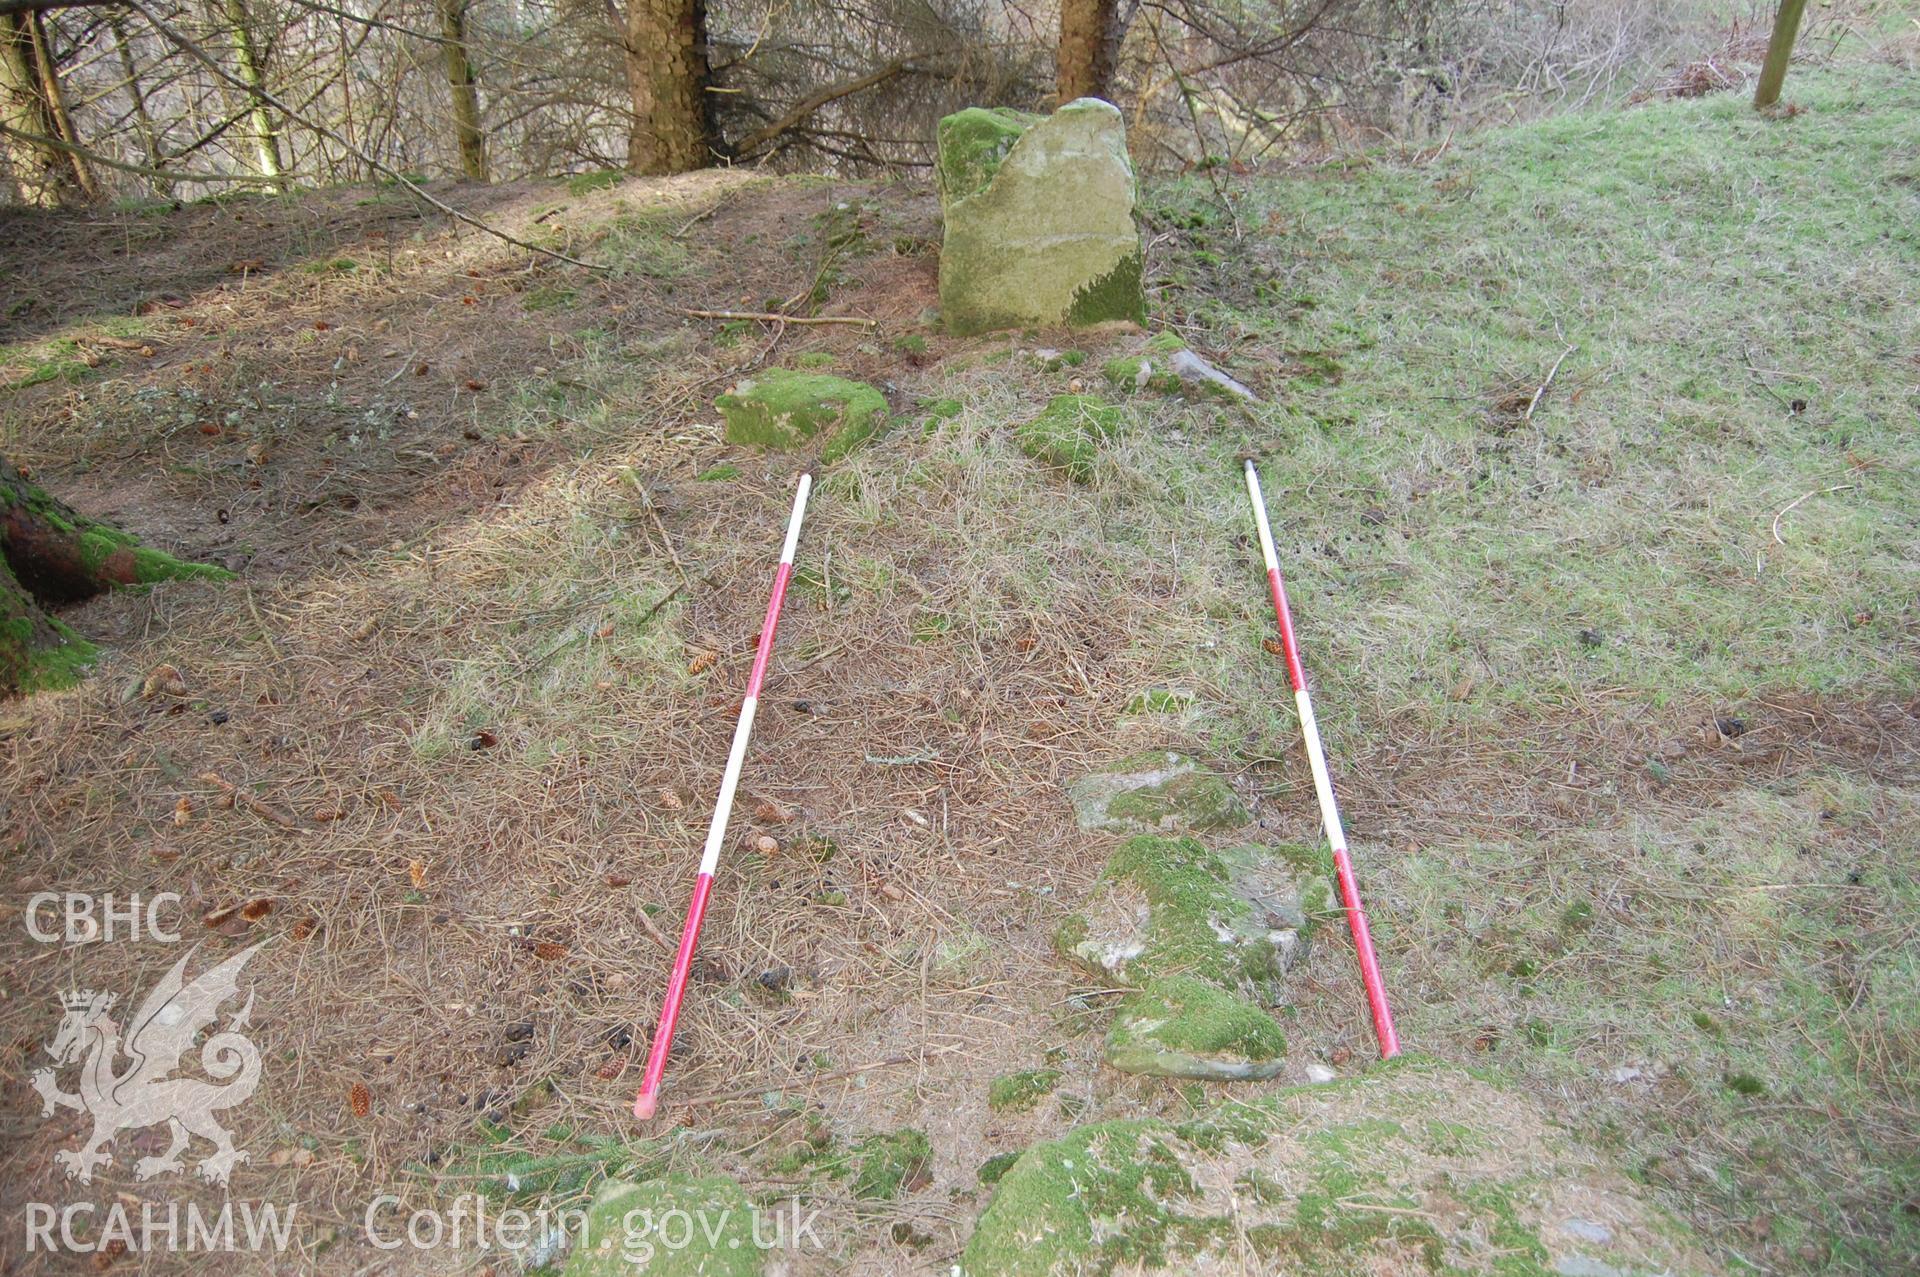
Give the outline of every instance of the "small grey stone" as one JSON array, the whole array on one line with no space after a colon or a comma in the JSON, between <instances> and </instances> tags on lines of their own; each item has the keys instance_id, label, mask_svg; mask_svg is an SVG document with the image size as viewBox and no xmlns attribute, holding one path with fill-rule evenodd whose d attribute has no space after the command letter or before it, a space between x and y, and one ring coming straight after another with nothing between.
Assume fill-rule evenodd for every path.
<instances>
[{"instance_id":1,"label":"small grey stone","mask_svg":"<svg viewBox=\"0 0 1920 1277\"><path fill-rule=\"evenodd\" d=\"M1585 1255L1572 1254L1561 1257L1557 1262L1554 1270L1558 1277L1630 1277L1627 1271Z\"/></svg>"},{"instance_id":2,"label":"small grey stone","mask_svg":"<svg viewBox=\"0 0 1920 1277\"><path fill-rule=\"evenodd\" d=\"M1190 350L1183 349L1172 355L1169 362L1170 369L1185 383L1201 383L1215 388L1233 397L1252 403L1260 402L1253 391Z\"/></svg>"},{"instance_id":3,"label":"small grey stone","mask_svg":"<svg viewBox=\"0 0 1920 1277\"><path fill-rule=\"evenodd\" d=\"M1604 1225L1594 1221L1573 1217L1562 1221L1559 1226L1561 1231L1574 1238L1597 1245L1605 1245L1611 1242L1613 1235L1611 1230Z\"/></svg>"}]
</instances>

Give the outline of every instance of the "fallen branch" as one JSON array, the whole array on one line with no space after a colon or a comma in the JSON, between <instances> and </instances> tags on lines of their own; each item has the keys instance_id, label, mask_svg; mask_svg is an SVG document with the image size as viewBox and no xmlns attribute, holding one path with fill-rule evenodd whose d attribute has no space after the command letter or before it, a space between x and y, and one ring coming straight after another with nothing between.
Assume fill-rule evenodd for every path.
<instances>
[{"instance_id":1,"label":"fallen branch","mask_svg":"<svg viewBox=\"0 0 1920 1277\"><path fill-rule=\"evenodd\" d=\"M871 319L851 316L829 316L801 317L770 312L694 309L681 307L681 313L693 317L723 320L746 320L787 324L820 325L841 324L869 327L878 327L879 321Z\"/></svg>"},{"instance_id":2,"label":"fallen branch","mask_svg":"<svg viewBox=\"0 0 1920 1277\"><path fill-rule=\"evenodd\" d=\"M1567 358L1578 348L1570 344L1562 353L1549 370L1545 379L1535 391L1523 416L1523 421L1530 422L1539 403L1547 390L1551 385L1559 369Z\"/></svg>"}]
</instances>

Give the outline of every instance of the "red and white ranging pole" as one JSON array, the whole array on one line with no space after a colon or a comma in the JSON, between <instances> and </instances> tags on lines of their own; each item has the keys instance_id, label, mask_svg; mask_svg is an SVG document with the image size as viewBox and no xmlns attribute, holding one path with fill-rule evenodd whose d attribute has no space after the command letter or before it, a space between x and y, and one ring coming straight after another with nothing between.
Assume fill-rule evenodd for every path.
<instances>
[{"instance_id":1,"label":"red and white ranging pole","mask_svg":"<svg viewBox=\"0 0 1920 1277\"><path fill-rule=\"evenodd\" d=\"M1287 668L1325 830L1333 855L1339 891L1347 914L1382 1059L1393 1058L1400 1049L1384 984L1358 889L1300 657L1257 469L1251 458L1245 462L1246 482L1255 517L1274 609L1279 625Z\"/></svg>"},{"instance_id":2,"label":"red and white ranging pole","mask_svg":"<svg viewBox=\"0 0 1920 1277\"><path fill-rule=\"evenodd\" d=\"M705 845L691 901L633 1110L636 1120L649 1120L657 1110L661 1083L712 886L755 719L758 698L767 669L812 482L811 474L803 474L799 481L779 563Z\"/></svg>"}]
</instances>

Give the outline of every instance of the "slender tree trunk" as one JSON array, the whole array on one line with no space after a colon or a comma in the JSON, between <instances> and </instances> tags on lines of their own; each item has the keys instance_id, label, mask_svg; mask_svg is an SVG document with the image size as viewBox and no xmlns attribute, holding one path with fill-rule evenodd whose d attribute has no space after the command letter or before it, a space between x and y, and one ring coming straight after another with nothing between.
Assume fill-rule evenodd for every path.
<instances>
[{"instance_id":1,"label":"slender tree trunk","mask_svg":"<svg viewBox=\"0 0 1920 1277\"><path fill-rule=\"evenodd\" d=\"M487 164L476 75L468 47L466 23L467 0L436 0L439 13L444 54L462 173L468 180L483 181L487 180Z\"/></svg>"},{"instance_id":2,"label":"slender tree trunk","mask_svg":"<svg viewBox=\"0 0 1920 1277\"><path fill-rule=\"evenodd\" d=\"M640 174L672 174L706 167L712 159L706 88L709 80L705 5L701 0L627 0L625 63L634 116L629 136L628 169Z\"/></svg>"},{"instance_id":3,"label":"slender tree trunk","mask_svg":"<svg viewBox=\"0 0 1920 1277\"><path fill-rule=\"evenodd\" d=\"M60 130L54 110L46 96L46 80L39 68L32 14L0 15L0 123L13 131L0 138L19 198L25 203L44 207L76 202L82 197L73 156L33 138L60 138Z\"/></svg>"},{"instance_id":4,"label":"slender tree trunk","mask_svg":"<svg viewBox=\"0 0 1920 1277\"><path fill-rule=\"evenodd\" d=\"M93 647L59 620L46 614L40 605L77 601L117 586L184 578L226 580L233 574L211 565L186 562L141 544L136 537L78 513L43 490L12 465L0 461L0 694L71 685L81 676L94 655Z\"/></svg>"},{"instance_id":5,"label":"slender tree trunk","mask_svg":"<svg viewBox=\"0 0 1920 1277\"><path fill-rule=\"evenodd\" d=\"M1783 0L1777 11L1768 49L1756 89L1753 105L1757 110L1772 106L1777 101L1784 83L1805 6L1805 0Z\"/></svg>"},{"instance_id":6,"label":"slender tree trunk","mask_svg":"<svg viewBox=\"0 0 1920 1277\"><path fill-rule=\"evenodd\" d=\"M117 53L133 106L135 119L148 167L159 170L165 167L158 131L150 112L138 68L126 30L123 17L116 11L109 20L115 41ZM163 178L150 178L152 193L159 199L172 199L173 183Z\"/></svg>"},{"instance_id":7,"label":"slender tree trunk","mask_svg":"<svg viewBox=\"0 0 1920 1277\"><path fill-rule=\"evenodd\" d=\"M1082 97L1111 97L1122 33L1118 0L1061 0L1059 39L1056 56L1058 101L1063 104Z\"/></svg>"},{"instance_id":8,"label":"slender tree trunk","mask_svg":"<svg viewBox=\"0 0 1920 1277\"><path fill-rule=\"evenodd\" d=\"M37 67L42 83L42 92L60 139L70 147L79 148L83 145L67 108L60 83L57 63L46 31L43 12L36 10L29 14L29 30ZM90 166L77 150L68 150L64 155L74 174L76 183L88 200L100 199L101 191Z\"/></svg>"},{"instance_id":9,"label":"slender tree trunk","mask_svg":"<svg viewBox=\"0 0 1920 1277\"><path fill-rule=\"evenodd\" d=\"M254 36L246 0L222 0L224 14L232 36L238 76L247 87L251 101L250 114L254 135L258 168L262 177L277 185L284 185L285 173L279 134L270 108L261 94L265 87L264 62Z\"/></svg>"}]
</instances>

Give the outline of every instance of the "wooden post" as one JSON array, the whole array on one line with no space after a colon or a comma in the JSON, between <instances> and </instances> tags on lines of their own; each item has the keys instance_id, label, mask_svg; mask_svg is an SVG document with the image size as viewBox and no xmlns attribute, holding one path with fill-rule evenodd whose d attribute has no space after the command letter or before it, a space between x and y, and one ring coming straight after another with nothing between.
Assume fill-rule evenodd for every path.
<instances>
[{"instance_id":1,"label":"wooden post","mask_svg":"<svg viewBox=\"0 0 1920 1277\"><path fill-rule=\"evenodd\" d=\"M1765 60L1753 101L1755 109L1764 109L1777 103L1785 78L1805 6L1805 0L1781 0Z\"/></svg>"}]
</instances>

